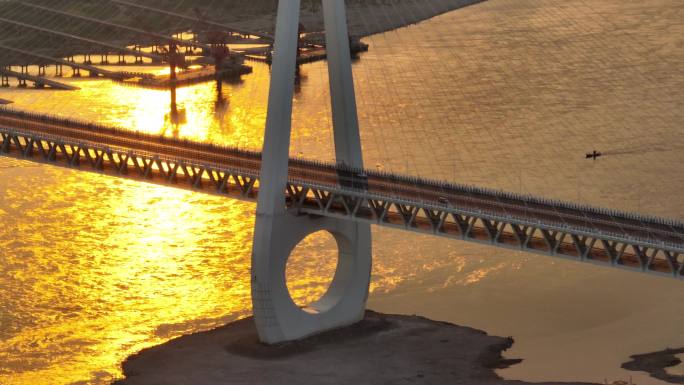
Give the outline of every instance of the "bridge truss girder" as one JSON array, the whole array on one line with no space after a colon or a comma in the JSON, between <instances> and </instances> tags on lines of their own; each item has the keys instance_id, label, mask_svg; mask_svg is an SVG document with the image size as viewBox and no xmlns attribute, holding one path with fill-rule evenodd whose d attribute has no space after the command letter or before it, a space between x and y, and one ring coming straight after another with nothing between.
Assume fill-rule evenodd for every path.
<instances>
[{"instance_id":1,"label":"bridge truss girder","mask_svg":"<svg viewBox=\"0 0 684 385\"><path fill-rule=\"evenodd\" d=\"M529 222L519 222L504 218L442 206L438 206L417 202L404 201L382 196L370 197L344 190L335 191L328 188L301 184L289 184L287 194L290 206L301 212L313 215L334 216L372 223L378 225L501 247L596 264L667 275L680 279L684 274L684 251L675 248L625 239L611 234L600 235L559 226Z\"/></svg>"},{"instance_id":2,"label":"bridge truss girder","mask_svg":"<svg viewBox=\"0 0 684 385\"><path fill-rule=\"evenodd\" d=\"M430 203L397 199L390 196L372 195L362 191L342 188L338 186L316 185L290 177L283 198L289 210L296 214L330 217L370 223L382 226L539 254L599 265L684 279L684 247L621 237L617 234L599 233L552 224L517 221L476 212L471 212L455 207L434 205ZM247 201L256 201L259 192L258 157L240 159L232 168L165 157L148 152L85 142L69 142L54 136L0 128L0 155L109 175L226 196Z\"/></svg>"}]
</instances>

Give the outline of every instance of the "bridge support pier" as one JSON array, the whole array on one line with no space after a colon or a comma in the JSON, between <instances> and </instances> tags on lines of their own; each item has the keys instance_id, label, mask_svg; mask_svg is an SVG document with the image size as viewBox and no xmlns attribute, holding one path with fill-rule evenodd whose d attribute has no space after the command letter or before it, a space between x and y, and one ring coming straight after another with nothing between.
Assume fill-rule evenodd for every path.
<instances>
[{"instance_id":1,"label":"bridge support pier","mask_svg":"<svg viewBox=\"0 0 684 385\"><path fill-rule=\"evenodd\" d=\"M62 64L56 64L55 67L55 76L60 77L64 76L63 75L63 68Z\"/></svg>"},{"instance_id":2,"label":"bridge support pier","mask_svg":"<svg viewBox=\"0 0 684 385\"><path fill-rule=\"evenodd\" d=\"M27 82L25 78L23 77L19 77L18 80L18 87L21 88L26 88L27 86ZM20 65L20 72L22 75L27 74L28 74L28 66L22 65Z\"/></svg>"},{"instance_id":3,"label":"bridge support pier","mask_svg":"<svg viewBox=\"0 0 684 385\"><path fill-rule=\"evenodd\" d=\"M139 55L142 51L142 46L141 46L137 44L134 46L134 50L136 53L135 60L135 64L143 64L143 57Z\"/></svg>"},{"instance_id":4,"label":"bridge support pier","mask_svg":"<svg viewBox=\"0 0 684 385\"><path fill-rule=\"evenodd\" d=\"M162 53L163 49L159 44L154 44L152 47L152 53L158 55ZM158 58L153 58L152 61L153 64L161 64L162 62L162 60Z\"/></svg>"},{"instance_id":5,"label":"bridge support pier","mask_svg":"<svg viewBox=\"0 0 684 385\"><path fill-rule=\"evenodd\" d=\"M363 318L367 299L372 263L370 230L368 225L331 218L311 218L307 216L296 216L290 213L285 212L280 215L268 218L260 217L260 230L254 241L252 276L253 311L260 337L263 342L274 343L302 338L319 332L352 324ZM338 257L337 268L332 282L328 290L321 299L303 308L298 307L292 300L285 281L285 272L289 256L296 246L307 236L320 231L327 231L335 238L338 249Z\"/></svg>"},{"instance_id":6,"label":"bridge support pier","mask_svg":"<svg viewBox=\"0 0 684 385\"><path fill-rule=\"evenodd\" d=\"M9 77L5 74L3 73L1 77L0 83L0 87L1 87L5 88L10 87L9 81ZM4 67L4 69L8 70L11 68L7 67Z\"/></svg>"},{"instance_id":7,"label":"bridge support pier","mask_svg":"<svg viewBox=\"0 0 684 385\"><path fill-rule=\"evenodd\" d=\"M283 195L288 183L288 168L292 113L299 31L300 0L281 0L278 4L278 11L267 119L260 178L257 212L252 257L252 296L254 316L260 339L269 344L297 339L354 323L362 319L364 315L370 279L372 261L370 224L331 218L313 218L288 210ZM336 157L338 165L358 169L363 166L347 30L346 12L343 0L323 0L327 42ZM285 282L285 269L290 253L306 236L319 231L328 231L336 238L339 254L337 269L329 290L320 300L304 308L297 307L291 298Z\"/></svg>"}]
</instances>

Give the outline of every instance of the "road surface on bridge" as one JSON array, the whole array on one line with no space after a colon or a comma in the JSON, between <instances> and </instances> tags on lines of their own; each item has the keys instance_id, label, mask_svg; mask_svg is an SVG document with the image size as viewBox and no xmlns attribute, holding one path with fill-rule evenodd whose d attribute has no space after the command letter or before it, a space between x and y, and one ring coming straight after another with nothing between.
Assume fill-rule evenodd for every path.
<instances>
[{"instance_id":1,"label":"road surface on bridge","mask_svg":"<svg viewBox=\"0 0 684 385\"><path fill-rule=\"evenodd\" d=\"M388 194L413 200L431 201L439 205L444 204L466 206L475 211L493 211L510 216L524 218L535 218L542 221L550 221L594 229L598 228L607 232L622 233L638 238L645 238L662 242L684 243L684 227L652 222L646 220L595 212L591 210L575 210L554 205L522 200L503 200L499 197L480 192L466 192L437 183L413 181L367 171L368 183L368 191L372 193ZM261 167L259 154L250 152L209 146L201 148L189 148L181 141L166 139L151 140L149 136L138 135L134 132L119 131L111 133L67 125L62 122L27 121L18 117L0 115L0 123L4 127L26 130L37 133L57 135L77 141L111 145L157 153L169 157L180 157L201 163L210 163L224 167L242 167L258 173ZM335 186L339 184L339 173L335 168L328 165L315 166L311 164L292 160L290 166L290 177L298 179L303 179L312 183Z\"/></svg>"},{"instance_id":2,"label":"road surface on bridge","mask_svg":"<svg viewBox=\"0 0 684 385\"><path fill-rule=\"evenodd\" d=\"M497 242L514 246L527 237L528 248L541 250L548 246L548 252L572 255L574 250L617 247L610 244L597 245L573 238L573 242L567 242L566 235L573 237L594 234L605 235L608 239L633 241L646 247L643 254L639 248L630 254L623 247L612 256L604 251L588 258L610 260L618 259L620 264L643 268L646 259L653 259L659 244L673 252L668 258L653 262L649 269L669 273L682 270L680 255L684 249L684 224L676 222L565 203L425 180L371 171L342 170L332 164L290 159L289 179L307 185L328 187L330 191L342 189L350 190L360 196L386 197L385 201L379 201L382 221L427 230L441 220L439 231L449 232L451 226L458 232L468 228L470 238L485 241L496 234ZM48 136L70 143L89 144L135 151L198 165L206 165L221 169L242 170L258 178L261 166L260 153L138 133L132 131L95 126L85 123L35 115L26 115L10 109L0 109L0 128L19 131L27 135ZM446 215L440 219L438 213L434 219L427 207L437 210L441 207L446 211L453 209L469 213L463 226L457 229L459 223L445 223ZM528 229L534 232L534 223L561 230L529 235ZM339 203L328 203L327 210L344 212ZM487 218L481 226L474 226L476 218ZM303 207L315 207L315 203L307 198ZM521 224L504 231L505 223ZM648 247L655 247L654 255L647 255ZM421 202L413 208L408 202ZM506 218L506 223L494 219L490 218ZM567 234L556 235L568 228ZM397 210L388 210L391 205ZM253 191L258 192L256 184Z\"/></svg>"},{"instance_id":3,"label":"road surface on bridge","mask_svg":"<svg viewBox=\"0 0 684 385\"><path fill-rule=\"evenodd\" d=\"M35 83L36 87L41 87L48 86L54 89L61 90L79 90L79 88L68 84L55 81L42 76L37 76L26 73L22 73L14 71L10 69L4 68L0 68L0 74L10 77L28 81Z\"/></svg>"}]
</instances>

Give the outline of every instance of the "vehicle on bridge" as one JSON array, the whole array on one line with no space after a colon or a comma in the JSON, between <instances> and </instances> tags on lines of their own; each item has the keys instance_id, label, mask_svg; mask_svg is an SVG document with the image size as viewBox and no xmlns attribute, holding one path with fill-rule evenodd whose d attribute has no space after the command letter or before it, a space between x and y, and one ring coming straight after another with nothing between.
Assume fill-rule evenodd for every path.
<instances>
[{"instance_id":1,"label":"vehicle on bridge","mask_svg":"<svg viewBox=\"0 0 684 385\"><path fill-rule=\"evenodd\" d=\"M358 190L367 191L368 189L368 176L365 172L358 170L350 170L344 168L340 169L337 169L338 180L341 187L354 189Z\"/></svg>"}]
</instances>

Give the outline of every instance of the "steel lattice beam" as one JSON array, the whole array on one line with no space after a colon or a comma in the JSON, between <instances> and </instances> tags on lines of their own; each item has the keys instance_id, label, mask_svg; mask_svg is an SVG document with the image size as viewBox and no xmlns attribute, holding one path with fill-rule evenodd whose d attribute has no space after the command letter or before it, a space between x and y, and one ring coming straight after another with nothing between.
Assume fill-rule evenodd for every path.
<instances>
[{"instance_id":1,"label":"steel lattice beam","mask_svg":"<svg viewBox=\"0 0 684 385\"><path fill-rule=\"evenodd\" d=\"M578 261L679 278L684 278L684 243L676 244L633 238L619 234L607 233L550 222L517 220L507 217L451 205L443 205L337 186L326 183L315 183L293 171L283 196L289 209L300 213L367 222L382 226L547 255ZM243 200L255 201L259 191L259 154L252 153L236 158L230 165L220 164L212 157L199 161L180 151L177 157L120 145L124 139L117 145L71 140L59 135L32 132L15 128L4 128L0 124L0 154L65 167L221 195Z\"/></svg>"}]
</instances>

